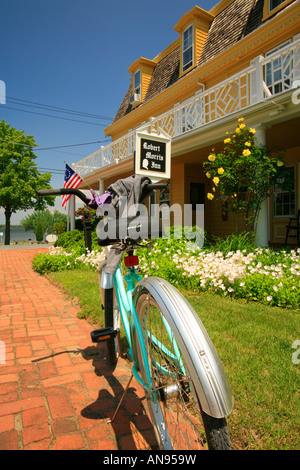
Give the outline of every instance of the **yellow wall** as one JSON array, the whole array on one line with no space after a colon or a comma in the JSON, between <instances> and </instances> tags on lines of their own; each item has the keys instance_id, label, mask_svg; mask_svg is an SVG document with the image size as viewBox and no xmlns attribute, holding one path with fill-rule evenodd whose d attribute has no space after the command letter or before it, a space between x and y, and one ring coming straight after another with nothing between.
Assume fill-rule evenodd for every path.
<instances>
[{"instance_id":1,"label":"yellow wall","mask_svg":"<svg viewBox=\"0 0 300 470\"><path fill-rule=\"evenodd\" d=\"M277 16L268 21L255 31L224 51L224 52L203 65L192 70L170 87L148 102L143 104L121 119L106 129L106 135L110 135L113 141L126 134L129 130L137 127L150 118L158 116L173 108L176 103L184 101L201 89L200 83L204 83L207 90L220 82L244 69L250 65L250 61L256 57L269 51L278 45L291 38L299 32L299 20L300 4L297 2ZM196 34L197 47L196 54L200 53L206 34L203 24L199 28ZM174 29L178 30L180 35L188 24L179 22ZM188 19L200 23L200 17ZM203 23L209 24L208 18Z\"/></svg>"}]
</instances>

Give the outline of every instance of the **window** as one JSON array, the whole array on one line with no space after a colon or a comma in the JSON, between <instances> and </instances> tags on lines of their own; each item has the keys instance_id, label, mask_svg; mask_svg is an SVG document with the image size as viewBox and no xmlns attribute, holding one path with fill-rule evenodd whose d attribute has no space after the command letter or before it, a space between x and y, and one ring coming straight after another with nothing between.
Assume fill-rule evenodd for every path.
<instances>
[{"instance_id":1,"label":"window","mask_svg":"<svg viewBox=\"0 0 300 470\"><path fill-rule=\"evenodd\" d=\"M193 25L191 25L183 32L182 39L182 68L183 72L185 71L193 65Z\"/></svg>"},{"instance_id":2,"label":"window","mask_svg":"<svg viewBox=\"0 0 300 470\"><path fill-rule=\"evenodd\" d=\"M269 3L269 11L271 11L278 7L279 6L283 3L284 3L285 0L270 0Z\"/></svg>"},{"instance_id":3,"label":"window","mask_svg":"<svg viewBox=\"0 0 300 470\"><path fill-rule=\"evenodd\" d=\"M292 53L290 51L277 55L274 59L270 59L270 62L267 63L265 67L265 78L266 84L272 95L277 94L281 92L291 88L291 79L292 69L291 65L292 59ZM289 43L284 43L266 54L266 57L278 51L287 45Z\"/></svg>"},{"instance_id":4,"label":"window","mask_svg":"<svg viewBox=\"0 0 300 470\"><path fill-rule=\"evenodd\" d=\"M139 69L134 75L134 93L140 95L141 93L141 72Z\"/></svg>"},{"instance_id":5,"label":"window","mask_svg":"<svg viewBox=\"0 0 300 470\"><path fill-rule=\"evenodd\" d=\"M290 217L294 217L296 212L296 206L295 185L295 166L288 167L290 179L288 177L289 185L291 180L293 183L292 188L287 189L285 186L286 180L278 180L274 188L273 199L273 217L281 217L285 218Z\"/></svg>"}]
</instances>

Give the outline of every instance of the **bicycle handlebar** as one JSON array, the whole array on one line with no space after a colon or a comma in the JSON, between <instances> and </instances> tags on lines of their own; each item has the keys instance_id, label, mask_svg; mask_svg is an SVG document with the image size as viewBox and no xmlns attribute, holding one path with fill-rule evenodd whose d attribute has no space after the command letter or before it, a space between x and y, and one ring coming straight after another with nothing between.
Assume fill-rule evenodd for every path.
<instances>
[{"instance_id":1,"label":"bicycle handlebar","mask_svg":"<svg viewBox=\"0 0 300 470\"><path fill-rule=\"evenodd\" d=\"M69 194L78 196L86 205L91 205L91 199L86 196L83 192L78 189L70 188L61 188L59 189L51 189L37 190L36 194L38 196L65 195ZM147 188L150 190L161 190L166 189L169 185L169 181L162 183L147 184ZM94 204L90 207L94 207L97 208L97 204Z\"/></svg>"},{"instance_id":2,"label":"bicycle handlebar","mask_svg":"<svg viewBox=\"0 0 300 470\"><path fill-rule=\"evenodd\" d=\"M37 193L37 196L66 195L72 194L78 196L85 204L89 204L90 200L83 192L77 189L71 188L61 188L59 189L53 189L37 190L36 195Z\"/></svg>"}]
</instances>

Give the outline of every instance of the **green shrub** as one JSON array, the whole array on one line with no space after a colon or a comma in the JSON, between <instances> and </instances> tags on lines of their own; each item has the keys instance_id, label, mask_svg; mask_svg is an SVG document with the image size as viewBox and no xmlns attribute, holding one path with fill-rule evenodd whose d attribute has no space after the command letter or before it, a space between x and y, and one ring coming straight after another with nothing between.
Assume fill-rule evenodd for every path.
<instances>
[{"instance_id":1,"label":"green shrub","mask_svg":"<svg viewBox=\"0 0 300 470\"><path fill-rule=\"evenodd\" d=\"M85 242L84 231L78 230L76 229L71 231L63 233L59 235L57 240L54 245L56 247L60 247L68 251L74 250L80 254L85 253ZM96 233L92 231L92 250L99 249L97 241Z\"/></svg>"},{"instance_id":2,"label":"green shrub","mask_svg":"<svg viewBox=\"0 0 300 470\"><path fill-rule=\"evenodd\" d=\"M62 271L69 269L73 269L76 267L75 260L75 256L63 255L64 254L58 255L52 255L48 253L41 253L33 258L32 264L33 270L40 274L44 274L48 272Z\"/></svg>"},{"instance_id":3,"label":"green shrub","mask_svg":"<svg viewBox=\"0 0 300 470\"><path fill-rule=\"evenodd\" d=\"M62 234L62 233L66 232L67 226L68 225L64 222L57 222L54 227L53 230L54 233L58 235L58 234Z\"/></svg>"},{"instance_id":4,"label":"green shrub","mask_svg":"<svg viewBox=\"0 0 300 470\"><path fill-rule=\"evenodd\" d=\"M84 233L78 230L72 230L74 231L65 232L59 235L57 240L54 245L56 247L60 247L66 250L80 250L85 248Z\"/></svg>"},{"instance_id":5,"label":"green shrub","mask_svg":"<svg viewBox=\"0 0 300 470\"><path fill-rule=\"evenodd\" d=\"M35 230L34 229L35 233L36 241L39 242L43 241L44 233L43 225L40 221L36 223Z\"/></svg>"},{"instance_id":6,"label":"green shrub","mask_svg":"<svg viewBox=\"0 0 300 470\"><path fill-rule=\"evenodd\" d=\"M241 251L246 250L247 254L248 253L254 250L256 246L255 243L255 235L251 232L247 232L245 233L236 235L232 234L228 236L224 239L225 238L215 237L214 242L210 247L214 251L219 251L226 255L232 251L236 251L240 250Z\"/></svg>"}]
</instances>

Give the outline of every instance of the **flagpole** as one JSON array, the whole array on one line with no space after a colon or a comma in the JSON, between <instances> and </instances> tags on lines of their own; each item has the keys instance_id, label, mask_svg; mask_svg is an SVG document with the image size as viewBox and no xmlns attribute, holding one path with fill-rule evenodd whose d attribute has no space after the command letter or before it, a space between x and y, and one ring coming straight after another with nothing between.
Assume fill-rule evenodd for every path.
<instances>
[{"instance_id":1,"label":"flagpole","mask_svg":"<svg viewBox=\"0 0 300 470\"><path fill-rule=\"evenodd\" d=\"M68 202L67 220L67 232L71 231L70 230L70 212L69 208L70 209L69 205L69 201Z\"/></svg>"}]
</instances>

